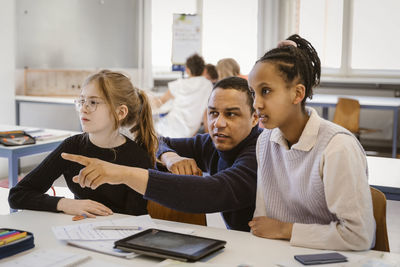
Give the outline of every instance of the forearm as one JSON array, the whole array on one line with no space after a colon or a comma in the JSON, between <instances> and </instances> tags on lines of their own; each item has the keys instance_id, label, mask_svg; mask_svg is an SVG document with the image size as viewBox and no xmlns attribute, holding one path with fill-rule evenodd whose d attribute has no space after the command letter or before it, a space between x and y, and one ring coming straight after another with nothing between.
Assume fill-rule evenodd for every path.
<instances>
[{"instance_id":1,"label":"forearm","mask_svg":"<svg viewBox=\"0 0 400 267\"><path fill-rule=\"evenodd\" d=\"M50 211L57 212L57 204L61 197L48 196L50 195L40 193L35 191L28 188L22 187L17 185L17 187L15 187L10 190L9 199L8 199L10 207L16 209L24 209L46 211Z\"/></svg>"},{"instance_id":2,"label":"forearm","mask_svg":"<svg viewBox=\"0 0 400 267\"><path fill-rule=\"evenodd\" d=\"M121 183L126 185L141 194L144 195L146 191L149 177L148 171L149 170L140 168L123 166L123 170L121 170Z\"/></svg>"},{"instance_id":3,"label":"forearm","mask_svg":"<svg viewBox=\"0 0 400 267\"><path fill-rule=\"evenodd\" d=\"M374 224L360 225L356 226L349 222L345 221L343 222L332 222L328 225L310 224L301 224L295 223L293 227L292 234L290 241L291 245L319 249L342 250L367 250L371 248L373 238L374 238Z\"/></svg>"},{"instance_id":4,"label":"forearm","mask_svg":"<svg viewBox=\"0 0 400 267\"><path fill-rule=\"evenodd\" d=\"M145 198L151 200L158 202L168 207L186 212L201 213L206 213L236 210L248 207L255 204L255 193L256 183L251 179L246 180L245 174L240 177L233 175L233 171L225 175L222 172L217 175L202 177L190 175L177 175L153 170L149 170L148 188L146 189Z\"/></svg>"}]
</instances>

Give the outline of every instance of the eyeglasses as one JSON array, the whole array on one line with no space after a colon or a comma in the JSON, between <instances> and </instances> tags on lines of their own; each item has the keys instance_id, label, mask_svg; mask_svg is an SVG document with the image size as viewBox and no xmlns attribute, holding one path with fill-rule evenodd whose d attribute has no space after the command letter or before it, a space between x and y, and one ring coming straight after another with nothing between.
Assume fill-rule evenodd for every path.
<instances>
[{"instance_id":1,"label":"eyeglasses","mask_svg":"<svg viewBox=\"0 0 400 267\"><path fill-rule=\"evenodd\" d=\"M88 112L92 112L96 111L98 103L99 104L106 104L93 98L86 99L84 98L79 98L74 100L76 110L79 112L83 105L84 105Z\"/></svg>"}]
</instances>

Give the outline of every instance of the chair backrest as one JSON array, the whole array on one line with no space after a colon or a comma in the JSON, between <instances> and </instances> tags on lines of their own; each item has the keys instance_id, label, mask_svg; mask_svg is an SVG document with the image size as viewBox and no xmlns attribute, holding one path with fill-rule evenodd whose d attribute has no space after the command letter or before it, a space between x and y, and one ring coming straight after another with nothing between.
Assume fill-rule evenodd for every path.
<instances>
[{"instance_id":1,"label":"chair backrest","mask_svg":"<svg viewBox=\"0 0 400 267\"><path fill-rule=\"evenodd\" d=\"M376 223L376 236L375 247L371 249L376 250L390 252L388 237L387 233L386 216L386 197L382 192L377 189L370 187L371 191L373 206L373 210L374 216Z\"/></svg>"},{"instance_id":2,"label":"chair backrest","mask_svg":"<svg viewBox=\"0 0 400 267\"><path fill-rule=\"evenodd\" d=\"M201 225L206 226L206 218L205 214L201 214L189 213L182 212L172 209L168 208L157 203L149 200L147 206L148 212L151 217L157 219L167 220L179 222L186 223Z\"/></svg>"},{"instance_id":3,"label":"chair backrest","mask_svg":"<svg viewBox=\"0 0 400 267\"><path fill-rule=\"evenodd\" d=\"M333 122L347 129L351 132L354 133L358 133L359 131L360 106L359 101L354 99L344 98L339 98L336 107L334 115Z\"/></svg>"}]
</instances>

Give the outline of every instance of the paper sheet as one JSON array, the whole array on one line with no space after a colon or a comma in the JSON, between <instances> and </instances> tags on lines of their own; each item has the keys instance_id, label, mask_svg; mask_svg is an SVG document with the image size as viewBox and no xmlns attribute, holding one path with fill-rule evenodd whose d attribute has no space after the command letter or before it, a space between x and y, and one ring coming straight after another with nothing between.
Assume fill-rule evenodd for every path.
<instances>
[{"instance_id":1,"label":"paper sheet","mask_svg":"<svg viewBox=\"0 0 400 267\"><path fill-rule=\"evenodd\" d=\"M15 267L42 267L65 266L74 266L87 260L90 259L90 256L57 250L51 249L39 249L22 256L16 258L8 261L4 260L0 265L0 266Z\"/></svg>"},{"instance_id":2,"label":"paper sheet","mask_svg":"<svg viewBox=\"0 0 400 267\"><path fill-rule=\"evenodd\" d=\"M120 219L112 220L96 221L88 223L73 224L62 226L53 226L52 230L57 239L69 241L74 240L100 241L101 240L118 240L134 234L149 228L155 228L163 230L189 234L193 233L193 229L170 227L154 223L149 215L142 216L132 216ZM142 230L97 230L93 227L100 226L113 226L111 225L130 226L140 226Z\"/></svg>"},{"instance_id":3,"label":"paper sheet","mask_svg":"<svg viewBox=\"0 0 400 267\"><path fill-rule=\"evenodd\" d=\"M114 248L114 240L108 240L106 241L68 241L68 244L74 246L81 248L88 249L94 251L111 255L121 257L128 258L132 258L140 255L133 252L128 252L117 249Z\"/></svg>"}]
</instances>

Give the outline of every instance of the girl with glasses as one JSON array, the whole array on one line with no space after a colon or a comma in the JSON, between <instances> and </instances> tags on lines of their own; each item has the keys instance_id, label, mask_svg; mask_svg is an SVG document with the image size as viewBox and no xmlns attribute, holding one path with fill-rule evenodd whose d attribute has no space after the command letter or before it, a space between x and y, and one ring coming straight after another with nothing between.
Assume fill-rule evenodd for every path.
<instances>
[{"instance_id":1,"label":"girl with glasses","mask_svg":"<svg viewBox=\"0 0 400 267\"><path fill-rule=\"evenodd\" d=\"M73 182L73 177L79 174L82 166L76 163L62 159L61 153L65 152L93 157L121 165L145 168L152 168L155 163L155 154L158 144L157 138L154 130L150 105L145 93L133 86L129 79L121 73L104 70L88 77L83 84L80 96L75 102L78 111L83 133L68 138L57 148L37 167L14 187L10 190L9 203L11 208L62 212L73 215L84 215L88 217L94 217L98 215L109 215L115 212L136 215L147 214L147 203L140 194L125 185L112 185L106 184L94 190L82 187L78 184ZM45 193L60 175L63 175L69 188L76 198L72 199L54 196L50 196ZM121 133L121 127L128 128L135 140L131 140ZM96 171L89 175L96 177Z\"/></svg>"}]
</instances>

